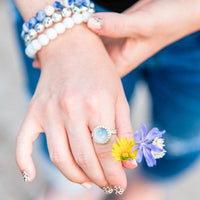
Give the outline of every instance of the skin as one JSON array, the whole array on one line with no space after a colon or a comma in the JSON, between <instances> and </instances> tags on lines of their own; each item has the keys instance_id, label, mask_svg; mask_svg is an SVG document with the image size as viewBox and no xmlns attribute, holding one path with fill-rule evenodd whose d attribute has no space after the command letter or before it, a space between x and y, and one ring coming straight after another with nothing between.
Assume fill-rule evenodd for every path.
<instances>
[{"instance_id":1,"label":"skin","mask_svg":"<svg viewBox=\"0 0 200 200\"><path fill-rule=\"evenodd\" d=\"M101 18L103 22L102 28L96 29L90 26L90 20L88 23L89 28L103 37L103 40L107 50L115 65L121 77L127 74L134 69L140 64L159 51L168 45L190 34L200 30L200 0L189 1L181 0L142 0L137 3L121 14L113 13L97 13L93 16L97 16Z\"/></svg>"},{"instance_id":2,"label":"skin","mask_svg":"<svg viewBox=\"0 0 200 200\"><path fill-rule=\"evenodd\" d=\"M91 132L97 125L104 125L112 129L117 129L118 133L118 137L132 137L132 131L129 112L129 107L125 97L120 78L113 63L108 54L99 36L92 32L84 25L78 25L59 36L56 40L52 41L39 52L38 56L41 66L41 74L36 91L31 101L23 123L17 136L16 143L16 161L21 172L25 171L28 175L31 181L35 178L36 170L31 155L34 142L41 132L45 132L47 138L48 148L51 160L66 178L73 182L81 184L88 183L94 183L100 187L120 185L125 190L127 182L126 176L121 162L116 162L111 155L112 143L116 141L116 136L112 136L111 140L106 145L100 145L93 143L91 136ZM29 19L30 16L34 16L36 11L51 3L50 1L35 1L15 0L25 20Z\"/></svg>"}]
</instances>

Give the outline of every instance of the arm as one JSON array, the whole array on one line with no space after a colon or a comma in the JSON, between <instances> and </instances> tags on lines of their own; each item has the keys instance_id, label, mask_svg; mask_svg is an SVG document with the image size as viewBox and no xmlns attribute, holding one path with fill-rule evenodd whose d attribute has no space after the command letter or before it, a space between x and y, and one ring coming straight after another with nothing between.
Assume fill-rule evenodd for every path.
<instances>
[{"instance_id":1,"label":"arm","mask_svg":"<svg viewBox=\"0 0 200 200\"><path fill-rule=\"evenodd\" d=\"M94 15L100 17L101 20L95 20L94 16L89 20L88 25L92 30L101 35L111 37L116 39L105 38L104 41L108 51L118 70L120 76L124 76L135 68L144 61L166 46L196 31L200 30L200 1L198 0L191 1L179 0L143 0L130 8L122 14L112 13L98 13Z\"/></svg>"},{"instance_id":2,"label":"arm","mask_svg":"<svg viewBox=\"0 0 200 200\"><path fill-rule=\"evenodd\" d=\"M112 129L117 128L119 137L123 135L130 136L132 132L129 113L129 109L124 94L120 79L111 60L108 55L100 38L83 25L78 25L59 36L56 40L52 41L40 51L38 56L41 64L41 76L35 93L31 102L26 116L17 137L16 154L17 163L21 171L27 172L30 182L34 179L36 171L31 157L32 149L32 144L41 132L46 132L49 153L52 161L64 175L68 179L79 184L90 183L94 183L101 187L109 185L120 185L124 190L126 187L126 177L121 163L116 163L111 155L111 146L115 139L114 135L109 143L102 146L94 143L91 138L91 131L97 126L102 124ZM32 1L32 3L25 1L16 1L25 19L35 14L36 10L43 8L47 1L43 2L41 6L39 1ZM33 9L28 8L36 6Z\"/></svg>"}]
</instances>

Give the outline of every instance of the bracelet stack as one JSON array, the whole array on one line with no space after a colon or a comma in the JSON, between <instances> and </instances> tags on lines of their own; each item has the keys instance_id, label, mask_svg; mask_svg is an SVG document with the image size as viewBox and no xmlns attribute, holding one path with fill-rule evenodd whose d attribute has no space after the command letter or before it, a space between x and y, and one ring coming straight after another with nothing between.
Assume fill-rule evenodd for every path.
<instances>
[{"instance_id":1,"label":"bracelet stack","mask_svg":"<svg viewBox=\"0 0 200 200\"><path fill-rule=\"evenodd\" d=\"M21 37L22 37L25 43L26 47L25 52L27 56L31 58L35 58L37 53L42 47L48 45L49 41L55 39L58 35L64 33L68 29L72 28L76 24L80 24L83 22L87 22L88 19L95 11L93 2L89 0L64 0L62 1L55 1L53 5L49 5L45 7L44 11L37 12L36 16L30 18L28 22L24 22L22 29Z\"/></svg>"}]
</instances>

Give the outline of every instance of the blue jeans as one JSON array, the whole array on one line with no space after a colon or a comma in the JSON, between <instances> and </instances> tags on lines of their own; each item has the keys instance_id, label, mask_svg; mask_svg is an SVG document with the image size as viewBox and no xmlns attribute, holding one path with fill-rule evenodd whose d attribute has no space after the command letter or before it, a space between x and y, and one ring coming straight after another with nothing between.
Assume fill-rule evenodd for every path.
<instances>
[{"instance_id":1,"label":"blue jeans","mask_svg":"<svg viewBox=\"0 0 200 200\"><path fill-rule=\"evenodd\" d=\"M121 80L123 84L127 99L130 103L131 96L133 95L135 85L138 80L143 79L148 85L151 95L153 106L152 125L155 125L167 131L165 135L167 153L165 157L157 161L157 166L153 168L148 168L143 162L142 167L143 172L150 178L157 180L165 180L176 176L186 169L193 163L196 161L200 153L200 32L196 32L178 41L167 47L146 61ZM11 8L14 9L15 17L14 23L16 30L16 35L18 38L21 55L23 58L25 65L24 65L27 77L26 81L30 94L33 95L41 72L37 69L32 68L32 59L29 59L24 53L25 45L20 37L20 33L23 21L17 9L13 3ZM44 136L42 136L43 143L42 146L46 155L48 155L48 150L46 144L46 140ZM98 7L98 11L104 10Z\"/></svg>"}]
</instances>

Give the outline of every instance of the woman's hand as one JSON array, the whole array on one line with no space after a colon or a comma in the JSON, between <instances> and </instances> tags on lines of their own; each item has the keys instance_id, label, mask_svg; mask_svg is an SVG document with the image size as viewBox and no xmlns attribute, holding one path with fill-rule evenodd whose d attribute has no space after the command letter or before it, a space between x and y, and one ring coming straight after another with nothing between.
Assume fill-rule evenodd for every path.
<instances>
[{"instance_id":1,"label":"woman's hand","mask_svg":"<svg viewBox=\"0 0 200 200\"><path fill-rule=\"evenodd\" d=\"M200 0L189 1L181 0L143 0L126 10L123 14L111 13L98 13L89 19L88 23L88 27L97 33L103 36L103 40L106 47L119 72L120 76L124 76L144 61L166 46L189 34L194 32L200 29Z\"/></svg>"},{"instance_id":2,"label":"woman's hand","mask_svg":"<svg viewBox=\"0 0 200 200\"><path fill-rule=\"evenodd\" d=\"M117 137L113 135L110 141L104 145L97 144L92 140L91 133L94 128L99 125L104 125L111 129L117 129L118 137L130 137L132 134L129 112L129 107L124 94L119 75L118 75L114 65L107 53L102 42L99 37L88 29L83 25L79 25L67 31L65 35L59 36L57 40L53 41L39 53L39 58L41 65L41 76L35 93L29 107L27 114L17 137L16 156L17 163L21 171L27 173L29 177L29 182L33 180L35 176L35 168L31 156L33 143L41 132L46 132L49 153L52 161L63 174L65 177L73 182L86 185L93 183L97 184L99 187L120 185L124 190L126 187L126 177L121 163L115 161L111 154L112 144Z\"/></svg>"}]
</instances>

